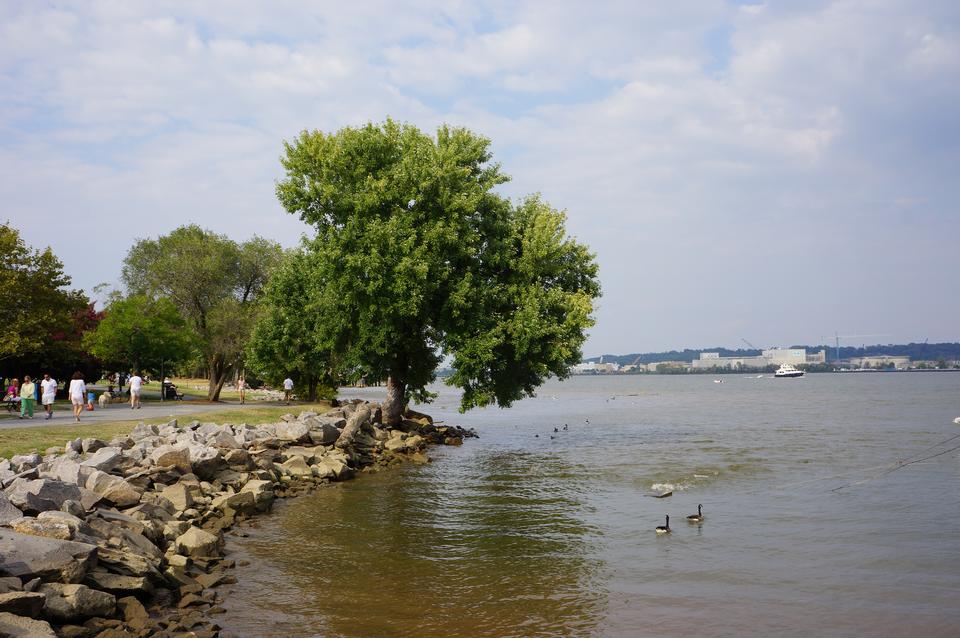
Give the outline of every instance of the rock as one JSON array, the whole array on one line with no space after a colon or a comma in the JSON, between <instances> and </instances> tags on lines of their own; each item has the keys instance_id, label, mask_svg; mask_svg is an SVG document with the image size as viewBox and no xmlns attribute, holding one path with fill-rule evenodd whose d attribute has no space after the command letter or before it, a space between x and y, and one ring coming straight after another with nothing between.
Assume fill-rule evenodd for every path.
<instances>
[{"instance_id":1,"label":"rock","mask_svg":"<svg viewBox=\"0 0 960 638\"><path fill-rule=\"evenodd\" d=\"M207 444L213 446L221 448L236 449L240 448L240 445L233 435L223 430L219 430L207 437Z\"/></svg>"},{"instance_id":2,"label":"rock","mask_svg":"<svg viewBox=\"0 0 960 638\"><path fill-rule=\"evenodd\" d=\"M40 614L44 606L45 597L42 593L18 591L0 594L0 612L10 613L24 616L35 617Z\"/></svg>"},{"instance_id":3,"label":"rock","mask_svg":"<svg viewBox=\"0 0 960 638\"><path fill-rule=\"evenodd\" d=\"M175 543L178 553L192 557L214 557L218 555L222 541L221 537L210 533L192 525L187 531L176 539Z\"/></svg>"},{"instance_id":4,"label":"rock","mask_svg":"<svg viewBox=\"0 0 960 638\"><path fill-rule=\"evenodd\" d=\"M123 457L123 453L121 449L116 447L104 447L99 449L87 459L81 462L80 465L93 468L105 472L109 472L121 463Z\"/></svg>"},{"instance_id":5,"label":"rock","mask_svg":"<svg viewBox=\"0 0 960 638\"><path fill-rule=\"evenodd\" d=\"M318 423L309 432L309 437L314 444L325 445L330 445L336 442L339 437L341 432L335 423L341 423L345 425L345 420L341 419L330 419L320 423L318 418L310 420Z\"/></svg>"},{"instance_id":6,"label":"rock","mask_svg":"<svg viewBox=\"0 0 960 638\"><path fill-rule=\"evenodd\" d=\"M219 450L216 448L200 444L192 444L188 447L191 465L193 466L193 471L198 477L208 479L216 475L217 472L225 468L226 464Z\"/></svg>"},{"instance_id":7,"label":"rock","mask_svg":"<svg viewBox=\"0 0 960 638\"><path fill-rule=\"evenodd\" d=\"M133 440L137 441L159 435L159 429L153 425L148 425L142 422L141 421L133 430L130 435Z\"/></svg>"},{"instance_id":8,"label":"rock","mask_svg":"<svg viewBox=\"0 0 960 638\"><path fill-rule=\"evenodd\" d=\"M112 571L125 575L137 577L149 577L160 580L160 573L158 567L159 562L124 549L101 546L98 551L98 561Z\"/></svg>"},{"instance_id":9,"label":"rock","mask_svg":"<svg viewBox=\"0 0 960 638\"><path fill-rule=\"evenodd\" d=\"M318 462L315 467L317 476L321 478L330 478L338 480L349 477L351 471L345 462L337 458L329 457L325 457Z\"/></svg>"},{"instance_id":10,"label":"rock","mask_svg":"<svg viewBox=\"0 0 960 638\"><path fill-rule=\"evenodd\" d=\"M33 514L48 510L59 510L65 500L80 500L81 495L79 486L52 479L16 480L6 491L10 502L24 512Z\"/></svg>"},{"instance_id":11,"label":"rock","mask_svg":"<svg viewBox=\"0 0 960 638\"><path fill-rule=\"evenodd\" d=\"M66 500L61 506L61 511L70 514L74 517L81 518L85 515L86 511L82 504L76 501L70 500Z\"/></svg>"},{"instance_id":12,"label":"rock","mask_svg":"<svg viewBox=\"0 0 960 638\"><path fill-rule=\"evenodd\" d=\"M123 478L94 469L87 481L85 487L104 499L120 507L127 507L139 503L141 496L141 492Z\"/></svg>"},{"instance_id":13,"label":"rock","mask_svg":"<svg viewBox=\"0 0 960 638\"><path fill-rule=\"evenodd\" d=\"M45 614L58 622L65 622L81 618L111 616L115 613L116 600L113 595L92 589L84 585L73 584L49 583L41 586L39 591L46 595Z\"/></svg>"},{"instance_id":14,"label":"rock","mask_svg":"<svg viewBox=\"0 0 960 638\"><path fill-rule=\"evenodd\" d=\"M174 466L183 474L192 473L192 466L190 462L190 452L186 445L179 445L166 444L158 447L149 454L149 458L158 466Z\"/></svg>"},{"instance_id":15,"label":"rock","mask_svg":"<svg viewBox=\"0 0 960 638\"><path fill-rule=\"evenodd\" d=\"M30 454L13 456L10 460L10 464L11 468L14 472L18 473L37 467L41 461L40 455L36 453L32 453Z\"/></svg>"},{"instance_id":16,"label":"rock","mask_svg":"<svg viewBox=\"0 0 960 638\"><path fill-rule=\"evenodd\" d=\"M15 638L58 638L50 625L45 621L37 620L9 613L0 613L0 636Z\"/></svg>"},{"instance_id":17,"label":"rock","mask_svg":"<svg viewBox=\"0 0 960 638\"><path fill-rule=\"evenodd\" d=\"M54 459L48 464L45 470L41 472L41 476L47 478L53 478L68 483L80 485L85 481L85 474L81 479L81 464L65 456L61 456Z\"/></svg>"},{"instance_id":18,"label":"rock","mask_svg":"<svg viewBox=\"0 0 960 638\"><path fill-rule=\"evenodd\" d=\"M22 591L23 589L22 583L19 578L11 576L0 577L0 593L7 593L13 591Z\"/></svg>"},{"instance_id":19,"label":"rock","mask_svg":"<svg viewBox=\"0 0 960 638\"><path fill-rule=\"evenodd\" d=\"M170 502L177 511L183 511L189 508L193 505L193 500L190 489L185 485L181 483L177 483L166 487L162 490L161 495Z\"/></svg>"},{"instance_id":20,"label":"rock","mask_svg":"<svg viewBox=\"0 0 960 638\"><path fill-rule=\"evenodd\" d=\"M23 516L23 512L11 503L5 493L0 492L0 526L5 525L12 521L20 518Z\"/></svg>"},{"instance_id":21,"label":"rock","mask_svg":"<svg viewBox=\"0 0 960 638\"><path fill-rule=\"evenodd\" d=\"M304 478L313 476L313 471L311 468L301 456L294 456L289 459L281 465L281 466L286 474L299 478Z\"/></svg>"},{"instance_id":22,"label":"rock","mask_svg":"<svg viewBox=\"0 0 960 638\"><path fill-rule=\"evenodd\" d=\"M79 582L96 562L98 550L96 546L89 544L21 534L10 530L0 529L0 574L15 576L25 579L40 577L46 580L57 580L68 583Z\"/></svg>"},{"instance_id":23,"label":"rock","mask_svg":"<svg viewBox=\"0 0 960 638\"><path fill-rule=\"evenodd\" d=\"M231 466L243 466L244 468L248 468L252 467L250 453L243 449L233 449L225 454L224 459Z\"/></svg>"},{"instance_id":24,"label":"rock","mask_svg":"<svg viewBox=\"0 0 960 638\"><path fill-rule=\"evenodd\" d=\"M247 482L241 490L241 493L253 493L255 504L260 509L265 509L274 500L275 496L273 488L273 481L254 479Z\"/></svg>"},{"instance_id":25,"label":"rock","mask_svg":"<svg viewBox=\"0 0 960 638\"><path fill-rule=\"evenodd\" d=\"M92 453L104 447L107 447L107 442L94 438L88 438L81 441L82 453Z\"/></svg>"},{"instance_id":26,"label":"rock","mask_svg":"<svg viewBox=\"0 0 960 638\"><path fill-rule=\"evenodd\" d=\"M149 615L143 605L135 597L129 596L120 599L116 601L118 612L122 615L124 620L128 623L147 620Z\"/></svg>"},{"instance_id":27,"label":"rock","mask_svg":"<svg viewBox=\"0 0 960 638\"><path fill-rule=\"evenodd\" d=\"M239 512L248 513L252 512L255 508L256 504L256 500L253 492L242 492L234 494L227 494L213 499L210 504L210 507L221 511L231 510Z\"/></svg>"},{"instance_id":28,"label":"rock","mask_svg":"<svg viewBox=\"0 0 960 638\"><path fill-rule=\"evenodd\" d=\"M153 591L153 585L147 577L142 577L121 575L105 572L89 572L83 582L94 588L116 594L143 593L149 593Z\"/></svg>"},{"instance_id":29,"label":"rock","mask_svg":"<svg viewBox=\"0 0 960 638\"><path fill-rule=\"evenodd\" d=\"M62 522L47 520L40 520L30 517L22 517L9 523L9 527L18 533L64 540L70 540L73 534L70 528L66 523Z\"/></svg>"},{"instance_id":30,"label":"rock","mask_svg":"<svg viewBox=\"0 0 960 638\"><path fill-rule=\"evenodd\" d=\"M282 421L275 426L276 437L282 440L297 442L305 442L310 440L310 431L311 427L308 423L297 421Z\"/></svg>"}]
</instances>

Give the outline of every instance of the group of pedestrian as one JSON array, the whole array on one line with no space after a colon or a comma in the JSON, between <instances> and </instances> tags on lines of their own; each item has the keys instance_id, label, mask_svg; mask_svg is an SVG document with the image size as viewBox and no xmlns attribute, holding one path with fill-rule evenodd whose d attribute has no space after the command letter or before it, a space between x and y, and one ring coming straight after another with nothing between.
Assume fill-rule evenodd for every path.
<instances>
[{"instance_id":1,"label":"group of pedestrian","mask_svg":"<svg viewBox=\"0 0 960 638\"><path fill-rule=\"evenodd\" d=\"M6 390L3 402L19 406L19 419L33 419L38 398L43 408L46 420L52 419L54 414L53 409L59 384L49 373L45 373L42 380L37 384L30 375L25 375L22 382L17 378L13 378L6 382ZM79 403L81 409L84 402L85 387L82 373L76 372L73 376L68 391L68 395L75 406ZM79 422L79 410L75 409L75 416Z\"/></svg>"}]
</instances>

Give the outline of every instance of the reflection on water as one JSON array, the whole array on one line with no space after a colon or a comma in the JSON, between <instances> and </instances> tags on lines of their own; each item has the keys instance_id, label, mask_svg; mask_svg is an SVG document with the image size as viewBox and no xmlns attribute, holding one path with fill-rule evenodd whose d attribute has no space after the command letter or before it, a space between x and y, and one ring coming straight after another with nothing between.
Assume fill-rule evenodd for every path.
<instances>
[{"instance_id":1,"label":"reflection on water","mask_svg":"<svg viewBox=\"0 0 960 638\"><path fill-rule=\"evenodd\" d=\"M706 635L955 636L960 625L960 460L954 452L835 493L831 488L871 477L880 469L960 432L951 420L960 413L960 374L885 374L881 375L813 375L795 381L730 377L721 385L706 377L577 378L547 385L540 396L503 411L492 409L456 414L456 395L446 390L430 411L440 418L479 429L481 437L460 447L435 450L432 465L403 467L331 487L280 505L275 515L261 519L249 538L230 544L237 558L250 558L226 604L225 627L241 636L659 636ZM652 531L670 513L674 534L660 538ZM701 502L707 520L700 526L685 523ZM646 498L651 489L675 489L671 499ZM373 399L377 390L357 392Z\"/></svg>"},{"instance_id":2,"label":"reflection on water","mask_svg":"<svg viewBox=\"0 0 960 638\"><path fill-rule=\"evenodd\" d=\"M454 467L409 467L333 486L284 505L277 524L254 530L243 548L255 565L240 569L238 592L249 608L231 611L230 625L242 627L245 635L410 636L436 635L561 636L588 634L604 615L603 562L588 551L597 538L596 530L581 520L583 477L554 456L506 453L471 459ZM254 593L267 590L270 594L261 598ZM290 583L278 588L278 578Z\"/></svg>"}]
</instances>

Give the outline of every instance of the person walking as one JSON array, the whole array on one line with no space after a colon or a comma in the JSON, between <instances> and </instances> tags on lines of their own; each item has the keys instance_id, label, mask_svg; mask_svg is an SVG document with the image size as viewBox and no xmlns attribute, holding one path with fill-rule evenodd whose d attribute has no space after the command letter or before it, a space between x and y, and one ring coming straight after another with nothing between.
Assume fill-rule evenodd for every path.
<instances>
[{"instance_id":1,"label":"person walking","mask_svg":"<svg viewBox=\"0 0 960 638\"><path fill-rule=\"evenodd\" d=\"M43 379L40 384L41 388L41 402L46 413L46 420L52 419L53 415L53 402L54 404L57 388L57 382L51 377L49 373L45 373Z\"/></svg>"},{"instance_id":2,"label":"person walking","mask_svg":"<svg viewBox=\"0 0 960 638\"><path fill-rule=\"evenodd\" d=\"M245 404L245 380L242 372L237 381L237 388L239 395L241 405Z\"/></svg>"},{"instance_id":3,"label":"person walking","mask_svg":"<svg viewBox=\"0 0 960 638\"><path fill-rule=\"evenodd\" d=\"M34 407L36 399L36 386L29 375L25 375L24 380L20 388L20 396L21 400L20 411L20 418L34 418Z\"/></svg>"},{"instance_id":4,"label":"person walking","mask_svg":"<svg viewBox=\"0 0 960 638\"><path fill-rule=\"evenodd\" d=\"M141 405L141 391L143 379L136 370L129 379L130 401L131 409L140 409Z\"/></svg>"},{"instance_id":5,"label":"person walking","mask_svg":"<svg viewBox=\"0 0 960 638\"><path fill-rule=\"evenodd\" d=\"M283 382L284 391L286 404L290 405L291 398L293 393L294 383L291 378L287 377Z\"/></svg>"},{"instance_id":6,"label":"person walking","mask_svg":"<svg viewBox=\"0 0 960 638\"><path fill-rule=\"evenodd\" d=\"M76 371L73 375L69 387L68 393L73 409L76 422L80 422L80 413L82 412L86 398L86 389L82 372Z\"/></svg>"}]
</instances>

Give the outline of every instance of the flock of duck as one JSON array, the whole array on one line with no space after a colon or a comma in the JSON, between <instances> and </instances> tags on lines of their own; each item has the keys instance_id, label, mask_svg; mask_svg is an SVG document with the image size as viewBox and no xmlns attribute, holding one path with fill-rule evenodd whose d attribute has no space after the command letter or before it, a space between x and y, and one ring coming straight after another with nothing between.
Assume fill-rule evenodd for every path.
<instances>
[{"instance_id":1,"label":"flock of duck","mask_svg":"<svg viewBox=\"0 0 960 638\"><path fill-rule=\"evenodd\" d=\"M686 517L687 522L691 524L699 524L703 522L705 518L702 513L702 504L698 504L698 513ZM666 520L665 525L656 527L655 530L657 534L668 534L672 532L672 530L669 523L670 519L669 515L666 515Z\"/></svg>"}]
</instances>

